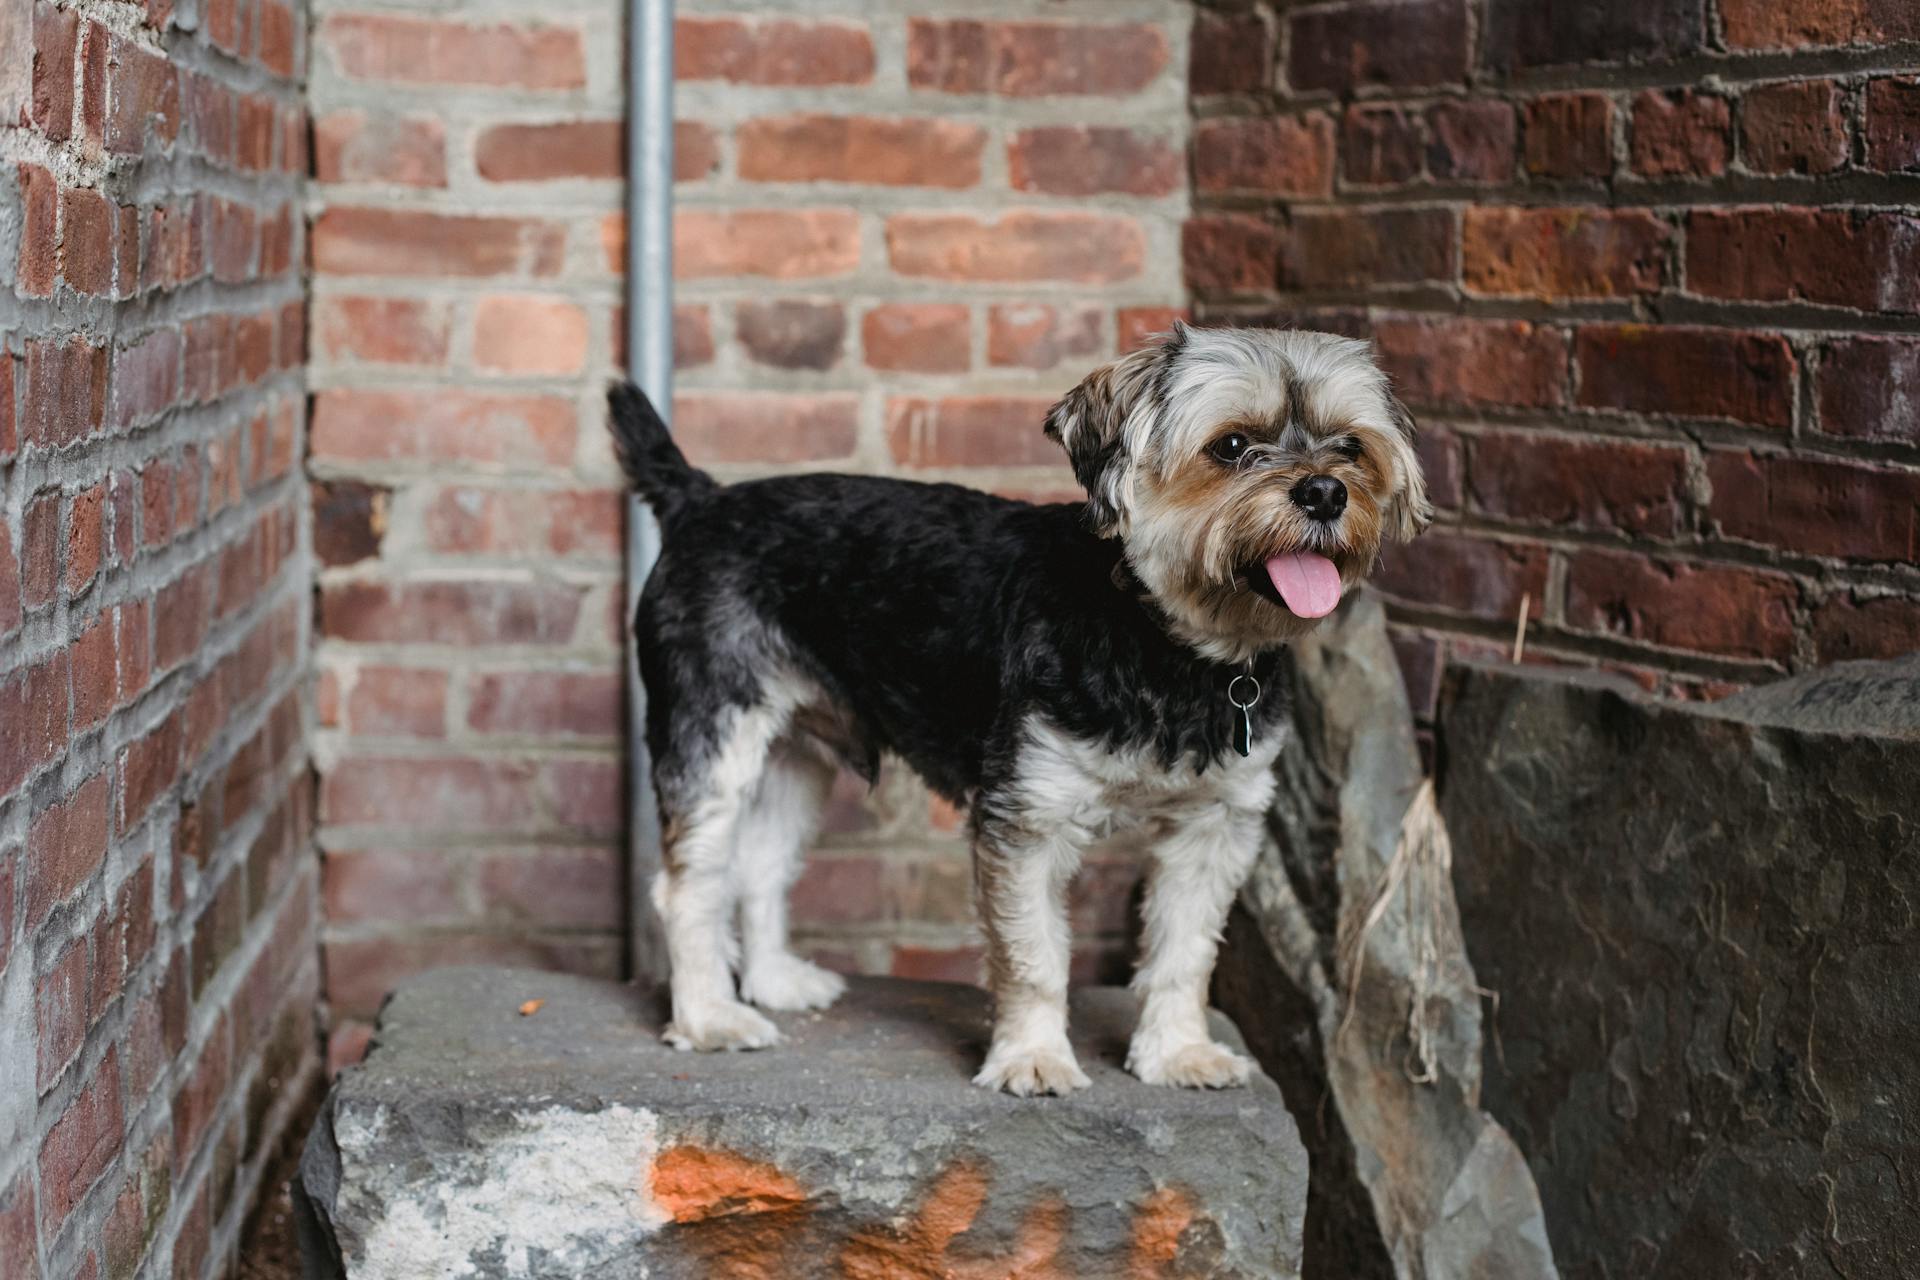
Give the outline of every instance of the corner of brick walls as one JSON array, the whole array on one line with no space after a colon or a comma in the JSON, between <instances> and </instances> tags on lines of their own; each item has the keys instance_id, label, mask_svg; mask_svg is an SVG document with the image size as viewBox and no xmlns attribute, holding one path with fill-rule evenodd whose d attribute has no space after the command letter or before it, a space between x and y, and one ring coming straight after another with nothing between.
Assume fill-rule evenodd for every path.
<instances>
[{"instance_id":1,"label":"corner of brick walls","mask_svg":"<svg viewBox=\"0 0 1920 1280\"><path fill-rule=\"evenodd\" d=\"M299 271L306 123L298 88L304 15L277 0L208 3L0 0L0 526L0 1275L200 1278L230 1271L243 1216L290 1114L317 1079L317 906L305 737L309 580L303 447L304 306Z\"/></svg>"},{"instance_id":2,"label":"corner of brick walls","mask_svg":"<svg viewBox=\"0 0 1920 1280\"><path fill-rule=\"evenodd\" d=\"M1564 12L1524 0L1364 0L1322 5L1205 4L1192 37L1194 216L1184 232L1185 269L1199 315L1210 320L1280 321L1370 335L1419 420L1440 522L1381 573L1415 704L1430 715L1446 659L1505 654L1524 595L1530 602L1528 660L1609 667L1665 693L1704 698L1816 663L1904 652L1920 640L1920 78L1920 10L1767 0L1603 0Z\"/></svg>"}]
</instances>

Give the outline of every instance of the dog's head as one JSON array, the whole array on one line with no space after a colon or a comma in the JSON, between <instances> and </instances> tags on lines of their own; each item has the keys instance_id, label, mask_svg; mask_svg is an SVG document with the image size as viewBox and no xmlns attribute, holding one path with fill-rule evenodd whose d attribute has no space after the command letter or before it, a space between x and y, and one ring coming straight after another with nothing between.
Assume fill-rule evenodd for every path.
<instances>
[{"instance_id":1,"label":"dog's head","mask_svg":"<svg viewBox=\"0 0 1920 1280\"><path fill-rule=\"evenodd\" d=\"M1427 525L1432 514L1414 447L1414 424L1362 342L1320 333L1259 329L1193 329L1178 324L1167 339L1094 372L1050 410L1045 431L1062 445L1088 495L1088 521L1098 534L1121 539L1129 566L1166 612L1180 637L1210 657L1236 661L1303 633L1371 570L1384 543L1411 538Z\"/></svg>"}]
</instances>

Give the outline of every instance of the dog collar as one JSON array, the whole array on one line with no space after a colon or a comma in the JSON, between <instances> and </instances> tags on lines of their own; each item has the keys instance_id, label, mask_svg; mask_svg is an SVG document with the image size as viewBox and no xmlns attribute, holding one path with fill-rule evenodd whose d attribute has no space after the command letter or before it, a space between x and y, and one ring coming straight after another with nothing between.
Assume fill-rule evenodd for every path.
<instances>
[{"instance_id":1,"label":"dog collar","mask_svg":"<svg viewBox=\"0 0 1920 1280\"><path fill-rule=\"evenodd\" d=\"M1251 709L1259 702L1262 692L1261 684L1253 672L1253 662L1249 660L1245 671L1237 674L1229 681L1226 692L1227 700L1237 713L1233 727L1233 746L1242 757L1250 756L1253 740Z\"/></svg>"}]
</instances>

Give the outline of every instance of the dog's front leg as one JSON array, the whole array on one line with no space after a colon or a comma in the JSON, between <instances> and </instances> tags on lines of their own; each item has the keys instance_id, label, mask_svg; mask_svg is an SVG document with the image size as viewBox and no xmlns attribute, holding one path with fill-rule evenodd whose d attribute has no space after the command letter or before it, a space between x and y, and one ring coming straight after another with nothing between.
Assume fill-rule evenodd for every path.
<instances>
[{"instance_id":1,"label":"dog's front leg","mask_svg":"<svg viewBox=\"0 0 1920 1280\"><path fill-rule=\"evenodd\" d=\"M1082 844L1066 832L1057 832L1040 838L1018 839L977 835L974 859L977 894L988 951L988 977L996 1008L990 1053L973 1083L1019 1095L1064 1094L1089 1085L1067 1039L1067 988L1071 943L1065 900L1066 887L1079 863Z\"/></svg>"},{"instance_id":2,"label":"dog's front leg","mask_svg":"<svg viewBox=\"0 0 1920 1280\"><path fill-rule=\"evenodd\" d=\"M1146 1083L1218 1088L1246 1084L1253 1063L1210 1039L1206 1023L1208 987L1227 913L1258 852L1260 833L1259 811L1214 805L1173 822L1156 848L1144 906L1143 956L1132 985L1142 1004L1140 1020L1129 1049L1127 1068Z\"/></svg>"}]
</instances>

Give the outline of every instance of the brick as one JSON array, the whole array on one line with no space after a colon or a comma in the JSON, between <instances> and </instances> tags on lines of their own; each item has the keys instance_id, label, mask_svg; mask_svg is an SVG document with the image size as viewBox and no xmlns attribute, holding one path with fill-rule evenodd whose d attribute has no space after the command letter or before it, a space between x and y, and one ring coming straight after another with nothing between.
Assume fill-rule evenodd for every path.
<instances>
[{"instance_id":1,"label":"brick","mask_svg":"<svg viewBox=\"0 0 1920 1280\"><path fill-rule=\"evenodd\" d=\"M324 585L320 594L320 630L331 639L349 641L483 645L560 644L571 640L580 614L581 590L571 585L553 582L431 580L415 582L346 582Z\"/></svg>"},{"instance_id":2,"label":"brick","mask_svg":"<svg viewBox=\"0 0 1920 1280\"><path fill-rule=\"evenodd\" d=\"M985 952L978 944L962 944L945 947L921 945L899 944L893 947L888 972L890 976L911 979L979 984L985 971Z\"/></svg>"},{"instance_id":3,"label":"brick","mask_svg":"<svg viewBox=\"0 0 1920 1280\"><path fill-rule=\"evenodd\" d=\"M676 19L674 75L682 81L716 80L755 85L817 86L866 83L873 78L874 46L864 25L846 22L689 16Z\"/></svg>"},{"instance_id":4,"label":"brick","mask_svg":"<svg viewBox=\"0 0 1920 1280\"><path fill-rule=\"evenodd\" d=\"M97 190L80 188L63 191L61 198L61 275L68 287L82 294L103 295L111 293L114 261L111 205Z\"/></svg>"},{"instance_id":5,"label":"brick","mask_svg":"<svg viewBox=\"0 0 1920 1280\"><path fill-rule=\"evenodd\" d=\"M277 3L272 0L262 0L257 9L258 31L258 60L269 70L282 77L292 76L295 70L297 57L294 11L290 5Z\"/></svg>"},{"instance_id":6,"label":"brick","mask_svg":"<svg viewBox=\"0 0 1920 1280\"><path fill-rule=\"evenodd\" d=\"M536 124L500 124L483 129L475 143L475 165L481 177L494 181L541 181L559 179L615 179L625 174L625 124L620 119L595 119ZM676 124L676 144L680 140L681 128ZM676 150L676 171L680 161Z\"/></svg>"},{"instance_id":7,"label":"brick","mask_svg":"<svg viewBox=\"0 0 1920 1280\"><path fill-rule=\"evenodd\" d=\"M1192 318L1184 307L1122 307L1115 312L1115 346L1117 354L1126 354L1156 343L1171 333L1175 320L1186 321Z\"/></svg>"},{"instance_id":8,"label":"brick","mask_svg":"<svg viewBox=\"0 0 1920 1280\"><path fill-rule=\"evenodd\" d=\"M184 1081L174 1098L172 1110L176 1165L183 1170L206 1137L227 1092L232 1071L230 1020L223 1016L215 1025L201 1049L198 1059L191 1064Z\"/></svg>"},{"instance_id":9,"label":"brick","mask_svg":"<svg viewBox=\"0 0 1920 1280\"><path fill-rule=\"evenodd\" d=\"M322 183L377 182L420 187L443 187L447 184L444 123L439 117L383 112L371 114L360 110L338 110L321 115L313 121L314 174Z\"/></svg>"},{"instance_id":10,"label":"brick","mask_svg":"<svg viewBox=\"0 0 1920 1280\"><path fill-rule=\"evenodd\" d=\"M23 779L60 754L67 744L69 661L62 651L31 666L22 667L0 678L0 722L8 725L8 732L0 737L0 793L13 791Z\"/></svg>"},{"instance_id":11,"label":"brick","mask_svg":"<svg viewBox=\"0 0 1920 1280\"><path fill-rule=\"evenodd\" d=\"M838 302L797 299L772 299L768 300L742 300L735 307L734 334L750 358L757 362L778 368L824 370L839 362L846 331L844 308Z\"/></svg>"},{"instance_id":12,"label":"brick","mask_svg":"<svg viewBox=\"0 0 1920 1280\"><path fill-rule=\"evenodd\" d=\"M528 764L461 757L431 758L380 758L353 756L338 761L320 780L320 809L322 820L334 824L366 824L468 831L525 826L531 820L532 770Z\"/></svg>"},{"instance_id":13,"label":"brick","mask_svg":"<svg viewBox=\"0 0 1920 1280\"><path fill-rule=\"evenodd\" d=\"M509 673L482 673L469 685L467 728L483 734L612 738L619 736L624 721L623 676L618 669L592 672L516 671Z\"/></svg>"},{"instance_id":14,"label":"brick","mask_svg":"<svg viewBox=\"0 0 1920 1280\"><path fill-rule=\"evenodd\" d=\"M842 276L851 273L859 264L859 219L852 210L827 208L783 210L679 210L674 220L674 267L676 279L692 279L727 276L756 276L783 279Z\"/></svg>"},{"instance_id":15,"label":"brick","mask_svg":"<svg viewBox=\"0 0 1920 1280\"><path fill-rule=\"evenodd\" d=\"M986 133L980 126L938 119L798 114L747 120L736 130L737 170L741 179L763 182L822 182L951 188L971 187L978 183Z\"/></svg>"},{"instance_id":16,"label":"brick","mask_svg":"<svg viewBox=\"0 0 1920 1280\"><path fill-rule=\"evenodd\" d=\"M37 1259L35 1196L31 1173L23 1169L10 1186L0 1189L0 1273L26 1280L41 1280Z\"/></svg>"},{"instance_id":17,"label":"brick","mask_svg":"<svg viewBox=\"0 0 1920 1280\"><path fill-rule=\"evenodd\" d=\"M394 983L410 974L430 968L454 964L491 963L612 977L619 964L617 946L588 937L557 935L543 937L470 932L440 931L416 937L373 937L329 940L323 950L329 1003L335 1014L371 1018Z\"/></svg>"},{"instance_id":18,"label":"brick","mask_svg":"<svg viewBox=\"0 0 1920 1280\"><path fill-rule=\"evenodd\" d=\"M1282 254L1279 278L1282 288L1306 290L1367 290L1406 284L1451 282L1455 272L1454 219L1450 209L1425 209L1370 211L1340 209L1324 212L1299 212L1293 216Z\"/></svg>"},{"instance_id":19,"label":"brick","mask_svg":"<svg viewBox=\"0 0 1920 1280\"><path fill-rule=\"evenodd\" d=\"M1735 420L1758 426L1785 429L1791 422L1796 361L1786 341L1778 335L1666 326L1583 326L1576 335L1575 349L1579 375L1578 403L1585 407Z\"/></svg>"},{"instance_id":20,"label":"brick","mask_svg":"<svg viewBox=\"0 0 1920 1280\"><path fill-rule=\"evenodd\" d=\"M1684 564L1621 553L1584 551L1574 554L1568 567L1566 613L1569 627L1665 647L1741 658L1780 661L1791 655L1798 593L1792 580L1783 575L1734 567Z\"/></svg>"},{"instance_id":21,"label":"brick","mask_svg":"<svg viewBox=\"0 0 1920 1280\"><path fill-rule=\"evenodd\" d=\"M84 937L68 945L55 961L40 975L35 994L35 1022L37 1034L37 1085L42 1094L48 1090L80 1049L89 1027L88 946Z\"/></svg>"},{"instance_id":22,"label":"brick","mask_svg":"<svg viewBox=\"0 0 1920 1280\"><path fill-rule=\"evenodd\" d=\"M1634 172L1644 177L1717 176L1726 170L1731 154L1730 108L1725 97L1688 90L1646 90L1633 100L1630 139L1630 161Z\"/></svg>"},{"instance_id":23,"label":"brick","mask_svg":"<svg viewBox=\"0 0 1920 1280\"><path fill-rule=\"evenodd\" d=\"M316 558L325 566L348 565L377 556L387 527L388 490L353 480L322 480L315 482L312 492L313 526L313 547Z\"/></svg>"},{"instance_id":24,"label":"brick","mask_svg":"<svg viewBox=\"0 0 1920 1280\"><path fill-rule=\"evenodd\" d=\"M33 7L31 69L31 120L38 131L51 141L60 142L71 136L74 110L73 93L77 24L73 11L57 9L49 4L38 4Z\"/></svg>"},{"instance_id":25,"label":"brick","mask_svg":"<svg viewBox=\"0 0 1920 1280\"><path fill-rule=\"evenodd\" d=\"M1920 14L1899 3L1872 3L1861 0L1814 0L1805 4L1783 5L1764 0L1722 0L1719 6L1727 47L1737 50L1764 49L1793 49L1920 39Z\"/></svg>"},{"instance_id":26,"label":"brick","mask_svg":"<svg viewBox=\"0 0 1920 1280\"><path fill-rule=\"evenodd\" d=\"M1485 321L1454 317L1426 319L1384 317L1375 323L1374 337L1381 361L1394 380L1397 392L1410 403L1421 406L1547 408L1564 404L1569 360L1565 335L1551 327L1520 321Z\"/></svg>"},{"instance_id":27,"label":"brick","mask_svg":"<svg viewBox=\"0 0 1920 1280\"><path fill-rule=\"evenodd\" d=\"M116 37L97 21L89 21L83 31L80 55L81 75L78 129L82 138L89 143L99 146L104 140L107 103L107 69L111 58L110 43Z\"/></svg>"},{"instance_id":28,"label":"brick","mask_svg":"<svg viewBox=\"0 0 1920 1280\"><path fill-rule=\"evenodd\" d=\"M1089 284L1109 283L1136 277L1145 265L1145 237L1139 225L1130 218L1090 213L1012 211L990 220L966 214L898 214L888 218L885 230L889 261L894 271L905 276L961 281L1010 282L1049 280Z\"/></svg>"},{"instance_id":29,"label":"brick","mask_svg":"<svg viewBox=\"0 0 1920 1280\"><path fill-rule=\"evenodd\" d=\"M150 137L164 147L172 142L178 131L181 118L177 76L169 59L113 34L103 52L111 66L111 96L104 122L105 143L109 151L123 155L139 155ZM98 41L89 40L88 58L97 56Z\"/></svg>"},{"instance_id":30,"label":"brick","mask_svg":"<svg viewBox=\"0 0 1920 1280\"><path fill-rule=\"evenodd\" d=\"M9 461L18 450L18 432L16 414L16 398L15 389L17 360L12 354L0 354L0 462Z\"/></svg>"},{"instance_id":31,"label":"brick","mask_svg":"<svg viewBox=\"0 0 1920 1280\"><path fill-rule=\"evenodd\" d=\"M1920 311L1920 217L1852 210L1768 209L1696 210L1688 216L1686 288L1704 296L1765 301L1793 301L1901 312Z\"/></svg>"},{"instance_id":32,"label":"brick","mask_svg":"<svg viewBox=\"0 0 1920 1280\"><path fill-rule=\"evenodd\" d=\"M1063 460L1057 446L1043 435L1042 423L1053 398L1026 396L960 396L936 399L893 397L887 403L886 431L889 450L895 462L904 467L1004 466L1058 464Z\"/></svg>"},{"instance_id":33,"label":"brick","mask_svg":"<svg viewBox=\"0 0 1920 1280\"><path fill-rule=\"evenodd\" d=\"M353 78L413 84L466 85L537 90L584 89L586 78L581 32L568 27L512 24L468 25L436 19L366 14L336 14L323 18L316 31L319 46L342 74Z\"/></svg>"},{"instance_id":34,"label":"brick","mask_svg":"<svg viewBox=\"0 0 1920 1280\"><path fill-rule=\"evenodd\" d=\"M1622 297L1659 291L1672 245L1672 229L1654 214L1638 210L1473 208L1465 210L1462 232L1462 280L1468 290L1482 295L1531 297L1541 299Z\"/></svg>"},{"instance_id":35,"label":"brick","mask_svg":"<svg viewBox=\"0 0 1920 1280\"><path fill-rule=\"evenodd\" d=\"M167 670L191 658L205 637L214 601L213 561L209 559L186 569L156 594L154 605L156 631L155 660L159 669Z\"/></svg>"},{"instance_id":36,"label":"brick","mask_svg":"<svg viewBox=\"0 0 1920 1280\"><path fill-rule=\"evenodd\" d=\"M38 1151L41 1230L48 1239L56 1235L72 1210L111 1164L122 1140L125 1122L121 1099L121 1083L117 1050L110 1048L89 1080L76 1091L67 1107L50 1128Z\"/></svg>"},{"instance_id":37,"label":"brick","mask_svg":"<svg viewBox=\"0 0 1920 1280\"><path fill-rule=\"evenodd\" d=\"M676 121L674 128L674 179L676 183L698 181L716 173L720 165L719 149L716 132L712 126L700 122Z\"/></svg>"},{"instance_id":38,"label":"brick","mask_svg":"<svg viewBox=\"0 0 1920 1280\"><path fill-rule=\"evenodd\" d=\"M1199 292L1252 292L1270 290L1275 285L1281 248L1280 237L1271 224L1245 214L1194 215L1181 226L1181 240L1184 279L1188 287Z\"/></svg>"},{"instance_id":39,"label":"brick","mask_svg":"<svg viewBox=\"0 0 1920 1280\"><path fill-rule=\"evenodd\" d=\"M1920 633L1920 600L1899 596L1861 598L1853 595L1837 595L1827 600L1813 613L1812 632L1817 661L1822 664L1853 659L1888 659L1911 652Z\"/></svg>"},{"instance_id":40,"label":"brick","mask_svg":"<svg viewBox=\"0 0 1920 1280\"><path fill-rule=\"evenodd\" d=\"M1190 36L1189 89L1193 95L1259 92L1267 87L1273 63L1273 35L1259 12L1219 13L1196 7Z\"/></svg>"},{"instance_id":41,"label":"brick","mask_svg":"<svg viewBox=\"0 0 1920 1280\"><path fill-rule=\"evenodd\" d=\"M913 17L908 21L908 84L915 89L1022 96L1075 95L1128 95L1140 92L1157 79L1170 62L1171 50L1163 30L1151 25L1044 22L986 22Z\"/></svg>"},{"instance_id":42,"label":"brick","mask_svg":"<svg viewBox=\"0 0 1920 1280\"><path fill-rule=\"evenodd\" d=\"M101 568L105 547L105 510L106 486L104 482L73 496L68 505L67 522L65 590L70 594L79 594L90 584Z\"/></svg>"},{"instance_id":43,"label":"brick","mask_svg":"<svg viewBox=\"0 0 1920 1280\"><path fill-rule=\"evenodd\" d=\"M1832 340L1822 351L1816 382L1820 431L1830 435L1920 444L1920 340L1862 335Z\"/></svg>"},{"instance_id":44,"label":"brick","mask_svg":"<svg viewBox=\"0 0 1920 1280\"><path fill-rule=\"evenodd\" d=\"M98 431L103 422L107 387L108 352L76 336L64 342L53 339L27 341L24 365L25 382L23 402L27 411L20 422L21 441L56 449Z\"/></svg>"},{"instance_id":45,"label":"brick","mask_svg":"<svg viewBox=\"0 0 1920 1280\"><path fill-rule=\"evenodd\" d=\"M345 725L357 735L435 738L445 737L448 676L444 670L401 667L362 663L354 670L345 700Z\"/></svg>"},{"instance_id":46,"label":"brick","mask_svg":"<svg viewBox=\"0 0 1920 1280\"><path fill-rule=\"evenodd\" d=\"M411 922L456 919L469 915L461 891L468 854L427 848L361 849L322 852L323 901L328 921L346 923L369 921Z\"/></svg>"},{"instance_id":47,"label":"brick","mask_svg":"<svg viewBox=\"0 0 1920 1280\"><path fill-rule=\"evenodd\" d=\"M987 362L992 366L1050 369L1064 361L1082 361L1101 350L1101 311L1089 306L1063 308L1047 305L994 304L988 311Z\"/></svg>"},{"instance_id":48,"label":"brick","mask_svg":"<svg viewBox=\"0 0 1920 1280\"><path fill-rule=\"evenodd\" d=\"M1421 176L1425 149L1420 116L1398 106L1350 106L1343 115L1340 145L1342 176L1346 183L1367 186L1392 186L1412 181Z\"/></svg>"},{"instance_id":49,"label":"brick","mask_svg":"<svg viewBox=\"0 0 1920 1280\"><path fill-rule=\"evenodd\" d=\"M619 556L624 536L624 496L615 490L540 490L519 486L505 489L456 486L439 491L426 506L422 524L428 548L438 553L544 560L553 556L580 556L609 559Z\"/></svg>"},{"instance_id":50,"label":"brick","mask_svg":"<svg viewBox=\"0 0 1920 1280\"><path fill-rule=\"evenodd\" d=\"M1435 180L1483 183L1508 181L1514 173L1517 126L1515 112L1508 103L1497 101L1446 101L1431 106L1427 112L1427 168Z\"/></svg>"},{"instance_id":51,"label":"brick","mask_svg":"<svg viewBox=\"0 0 1920 1280\"><path fill-rule=\"evenodd\" d=\"M674 369L690 368L711 363L716 355L712 332L710 311L703 305L676 305L673 312ZM624 366L624 333L616 343L619 353L618 363ZM622 309L615 327L617 331L625 331L625 317Z\"/></svg>"},{"instance_id":52,"label":"brick","mask_svg":"<svg viewBox=\"0 0 1920 1280\"><path fill-rule=\"evenodd\" d=\"M870 368L901 372L940 373L965 372L970 366L970 323L968 307L960 304L938 303L897 303L874 306L862 318L862 343L864 360Z\"/></svg>"},{"instance_id":53,"label":"brick","mask_svg":"<svg viewBox=\"0 0 1920 1280\"><path fill-rule=\"evenodd\" d=\"M1707 456L1707 475L1713 493L1706 512L1722 533L1731 538L1812 554L1872 561L1911 562L1920 557L1920 472L1877 465L1717 450Z\"/></svg>"},{"instance_id":54,"label":"brick","mask_svg":"<svg viewBox=\"0 0 1920 1280\"><path fill-rule=\"evenodd\" d=\"M24 617L21 599L21 579L19 562L13 548L11 535L4 521L0 521L0 639L4 639L18 629Z\"/></svg>"},{"instance_id":55,"label":"brick","mask_svg":"<svg viewBox=\"0 0 1920 1280\"><path fill-rule=\"evenodd\" d=\"M677 440L696 463L786 463L844 458L853 452L857 436L858 396L851 394L699 393L674 396L673 421Z\"/></svg>"},{"instance_id":56,"label":"brick","mask_svg":"<svg viewBox=\"0 0 1920 1280\"><path fill-rule=\"evenodd\" d=\"M29 296L47 297L53 293L59 272L58 185L52 175L39 165L19 164L16 169L21 195L21 223L15 283L20 292Z\"/></svg>"},{"instance_id":57,"label":"brick","mask_svg":"<svg viewBox=\"0 0 1920 1280\"><path fill-rule=\"evenodd\" d=\"M1882 172L1909 172L1920 170L1920 78L1888 78L1871 80L1865 90L1863 132L1866 167Z\"/></svg>"},{"instance_id":58,"label":"brick","mask_svg":"<svg viewBox=\"0 0 1920 1280\"><path fill-rule=\"evenodd\" d=\"M624 771L617 760L606 758L574 758L548 764L541 772L539 789L548 811L561 827L581 837L611 840L623 830L627 820Z\"/></svg>"},{"instance_id":59,"label":"brick","mask_svg":"<svg viewBox=\"0 0 1920 1280\"><path fill-rule=\"evenodd\" d=\"M1670 536L1680 533L1686 490L1687 452L1677 447L1618 440L1576 439L1553 435L1497 433L1477 435L1468 445L1469 490L1478 511L1509 519L1558 527Z\"/></svg>"},{"instance_id":60,"label":"brick","mask_svg":"<svg viewBox=\"0 0 1920 1280\"><path fill-rule=\"evenodd\" d=\"M60 499L57 491L47 491L31 499L23 513L21 559L23 568L21 598L23 604L30 609L45 605L54 599L58 587L60 563Z\"/></svg>"},{"instance_id":61,"label":"brick","mask_svg":"<svg viewBox=\"0 0 1920 1280\"><path fill-rule=\"evenodd\" d=\"M1759 172L1825 174L1845 166L1849 147L1841 89L1831 80L1805 80L1753 87L1741 99L1741 151L1747 167Z\"/></svg>"},{"instance_id":62,"label":"brick","mask_svg":"<svg viewBox=\"0 0 1920 1280\"><path fill-rule=\"evenodd\" d=\"M1366 86L1418 86L1457 83L1465 79L1468 60L1468 27L1465 0L1361 0L1294 13L1289 20L1288 84L1296 91L1324 90L1343 94Z\"/></svg>"},{"instance_id":63,"label":"brick","mask_svg":"<svg viewBox=\"0 0 1920 1280\"><path fill-rule=\"evenodd\" d=\"M397 365L438 366L447 360L449 338L447 316L443 307L420 299L324 295L313 300L319 350L328 358Z\"/></svg>"},{"instance_id":64,"label":"brick","mask_svg":"<svg viewBox=\"0 0 1920 1280\"><path fill-rule=\"evenodd\" d=\"M310 444L312 457L336 463L410 462L436 464L455 462L528 467L570 465L578 429L573 401L560 396L439 390L401 391L338 389L324 390L315 397Z\"/></svg>"},{"instance_id":65,"label":"brick","mask_svg":"<svg viewBox=\"0 0 1920 1280\"><path fill-rule=\"evenodd\" d=\"M1122 127L1056 125L1020 130L1008 144L1009 183L1017 190L1069 196L1083 196L1110 193L1147 197L1168 195L1182 188L1186 168L1183 151L1164 137Z\"/></svg>"},{"instance_id":66,"label":"brick","mask_svg":"<svg viewBox=\"0 0 1920 1280\"><path fill-rule=\"evenodd\" d=\"M1433 530L1384 559L1375 583L1386 595L1407 603L1508 622L1517 616L1521 594L1528 593L1537 605L1544 597L1548 558L1546 549L1537 545L1505 542Z\"/></svg>"},{"instance_id":67,"label":"brick","mask_svg":"<svg viewBox=\"0 0 1920 1280\"><path fill-rule=\"evenodd\" d=\"M325 275L476 276L517 275L551 276L559 272L564 246L564 228L559 224L536 219L448 214L417 210L335 207L323 211L314 221L310 241L315 271Z\"/></svg>"},{"instance_id":68,"label":"brick","mask_svg":"<svg viewBox=\"0 0 1920 1280\"><path fill-rule=\"evenodd\" d=\"M1599 93L1572 93L1543 96L1528 103L1525 113L1523 158L1526 171L1534 176L1561 179L1604 178L1612 171L1612 112L1610 99Z\"/></svg>"},{"instance_id":69,"label":"brick","mask_svg":"<svg viewBox=\"0 0 1920 1280\"><path fill-rule=\"evenodd\" d=\"M1192 139L1194 189L1204 193L1242 192L1267 195L1322 196L1330 194L1333 163L1333 129L1330 117L1318 112L1299 118L1230 118L1198 121Z\"/></svg>"},{"instance_id":70,"label":"brick","mask_svg":"<svg viewBox=\"0 0 1920 1280\"><path fill-rule=\"evenodd\" d=\"M1676 58L1701 49L1705 39L1705 0L1595 0L1565 8L1542 5L1533 0L1489 0L1481 31L1482 62L1497 72L1598 61L1635 62Z\"/></svg>"},{"instance_id":71,"label":"brick","mask_svg":"<svg viewBox=\"0 0 1920 1280\"><path fill-rule=\"evenodd\" d=\"M615 850L600 848L537 848L486 855L478 869L479 896L498 914L517 922L552 927L611 930L623 927L623 870Z\"/></svg>"},{"instance_id":72,"label":"brick","mask_svg":"<svg viewBox=\"0 0 1920 1280\"><path fill-rule=\"evenodd\" d=\"M473 326L472 355L475 366L483 372L525 376L559 376L579 373L586 366L589 338L587 316L581 305L563 299L514 295L489 295L476 302Z\"/></svg>"}]
</instances>

